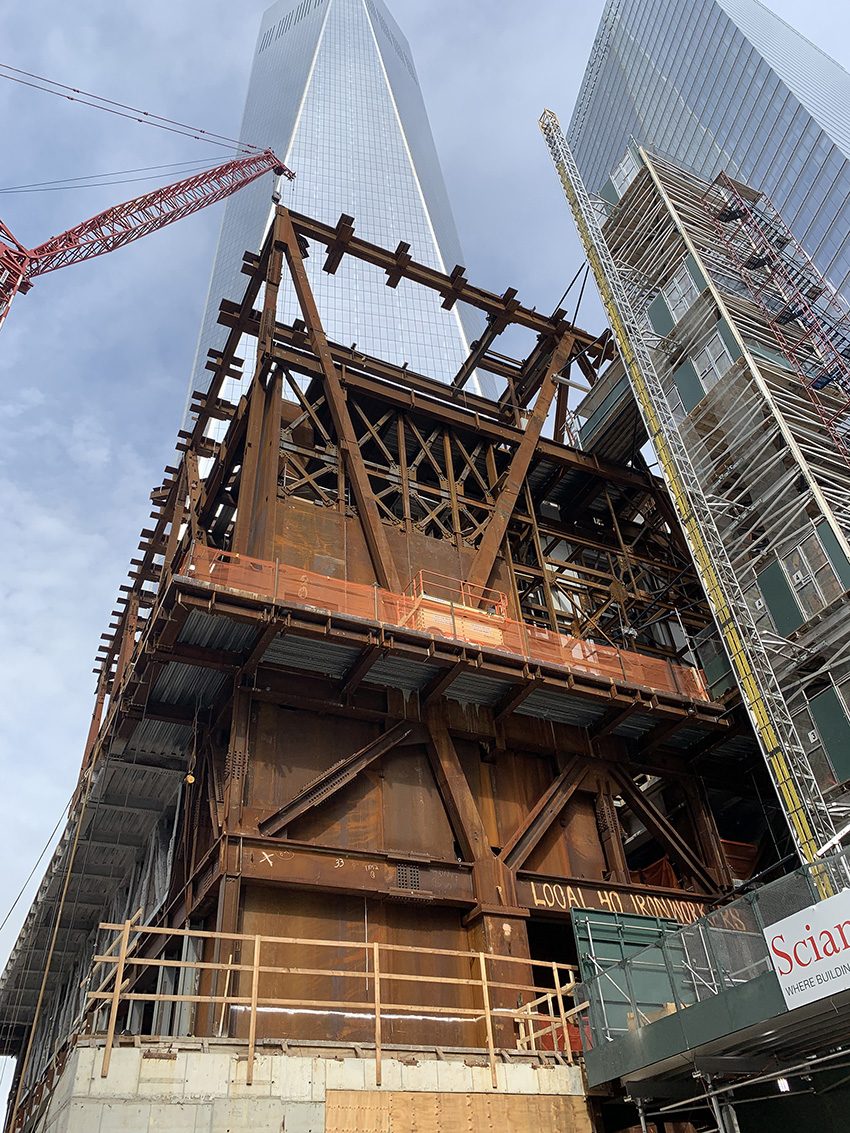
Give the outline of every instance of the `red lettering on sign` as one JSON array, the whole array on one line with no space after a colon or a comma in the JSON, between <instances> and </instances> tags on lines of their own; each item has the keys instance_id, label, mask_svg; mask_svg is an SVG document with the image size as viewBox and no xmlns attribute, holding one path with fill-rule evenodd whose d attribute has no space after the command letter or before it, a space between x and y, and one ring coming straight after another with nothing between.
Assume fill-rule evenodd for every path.
<instances>
[{"instance_id":1,"label":"red lettering on sign","mask_svg":"<svg viewBox=\"0 0 850 1133\"><path fill-rule=\"evenodd\" d=\"M790 955L777 947L777 941L781 941L784 945L784 937L780 934L772 939L770 947L775 956L780 957L780 962L784 960L788 963L788 967L785 971L780 965L779 970L780 975L789 975L793 969L793 962Z\"/></svg>"}]
</instances>

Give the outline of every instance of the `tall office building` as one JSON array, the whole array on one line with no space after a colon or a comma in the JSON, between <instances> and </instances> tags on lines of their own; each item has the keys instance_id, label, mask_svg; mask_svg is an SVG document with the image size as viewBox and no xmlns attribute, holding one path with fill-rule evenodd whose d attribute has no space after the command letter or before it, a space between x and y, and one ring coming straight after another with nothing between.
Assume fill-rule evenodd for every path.
<instances>
[{"instance_id":1,"label":"tall office building","mask_svg":"<svg viewBox=\"0 0 850 1133\"><path fill-rule=\"evenodd\" d=\"M721 169L766 192L823 274L846 296L850 291L850 73L761 4L751 0L607 0L569 130L569 140L587 188L598 193L622 160L630 137L711 180Z\"/></svg>"},{"instance_id":2,"label":"tall office building","mask_svg":"<svg viewBox=\"0 0 850 1133\"><path fill-rule=\"evenodd\" d=\"M411 258L448 273L463 259L410 48L382 0L280 0L264 13L257 42L241 130L241 139L272 148L297 176L281 188L283 205L333 225L343 213L354 216L356 235L385 247L409 243ZM323 273L318 255L306 263L328 338L449 381L468 352L468 342L480 333L477 313L470 309L442 310L439 296L402 282L394 289L387 287L385 273L347 257L334 277ZM209 348L223 344L225 332L216 322L221 296L236 298L244 289L240 268L242 252L260 248L270 213L269 183L265 178L227 200L193 374L193 388L206 388L209 375L205 368ZM292 295L282 295L278 316L290 322L298 313Z\"/></svg>"}]
</instances>

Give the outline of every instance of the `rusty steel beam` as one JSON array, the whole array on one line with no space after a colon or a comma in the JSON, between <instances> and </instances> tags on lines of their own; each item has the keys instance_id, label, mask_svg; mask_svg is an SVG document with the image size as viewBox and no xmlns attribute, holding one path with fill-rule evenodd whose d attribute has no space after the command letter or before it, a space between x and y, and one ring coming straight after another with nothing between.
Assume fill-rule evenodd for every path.
<instances>
[{"instance_id":1,"label":"rusty steel beam","mask_svg":"<svg viewBox=\"0 0 850 1133\"><path fill-rule=\"evenodd\" d=\"M498 319L493 319L478 340L470 345L470 353L461 366L451 383L452 389L462 390L476 369L481 363L493 342L509 323L509 317L507 314Z\"/></svg>"},{"instance_id":2,"label":"rusty steel beam","mask_svg":"<svg viewBox=\"0 0 850 1133\"><path fill-rule=\"evenodd\" d=\"M389 545L348 410L343 390L329 349L313 294L308 281L298 240L290 214L281 206L277 206L275 235L282 244L301 311L310 335L312 347L321 365L324 388L337 435L337 441L346 465L378 582L382 586L396 593L402 589Z\"/></svg>"},{"instance_id":3,"label":"rusty steel beam","mask_svg":"<svg viewBox=\"0 0 850 1133\"><path fill-rule=\"evenodd\" d=\"M340 697L344 698L352 695L367 676L376 663L388 653L388 647L385 643L369 645L363 652L360 657L350 668L341 681L339 692Z\"/></svg>"},{"instance_id":4,"label":"rusty steel beam","mask_svg":"<svg viewBox=\"0 0 850 1133\"><path fill-rule=\"evenodd\" d=\"M260 627L250 652L244 662L243 668L246 675L253 677L273 641L282 631L283 627L277 618L272 618L268 624Z\"/></svg>"},{"instance_id":5,"label":"rusty steel beam","mask_svg":"<svg viewBox=\"0 0 850 1133\"><path fill-rule=\"evenodd\" d=\"M433 708L428 712L427 724L429 735L428 751L433 771L447 812L451 820L457 840L465 861L478 862L491 856L488 837L482 819L441 712Z\"/></svg>"},{"instance_id":6,"label":"rusty steel beam","mask_svg":"<svg viewBox=\"0 0 850 1133\"><path fill-rule=\"evenodd\" d=\"M374 643L375 627L362 625L343 614L292 607L288 613L278 606L282 630L319 641L326 640L330 626L337 641L357 647L361 651ZM566 672L559 667L540 662L535 665L550 690L564 692L612 707L630 707L639 691L622 679L614 689L609 679L577 670ZM729 726L723 705L714 702L690 701L678 694L656 691L650 706L660 721L690 719L696 725L728 732ZM391 644L384 641L392 655L418 662L435 660L447 665L462 659L469 647L468 643L443 639L430 645L422 640L422 635L393 627ZM527 663L523 657L488 651L482 647L474 668L483 675L512 682L522 679ZM215 612L250 625L262 619L268 604L267 598L239 599L244 605L234 606L229 595L215 602ZM202 583L181 580L181 603L186 611L193 609L210 613L209 597L197 598L189 592L196 587L201 594L208 594ZM341 706L343 702L338 695L332 700Z\"/></svg>"},{"instance_id":7,"label":"rusty steel beam","mask_svg":"<svg viewBox=\"0 0 850 1133\"><path fill-rule=\"evenodd\" d=\"M210 668L235 674L243 668L243 654L218 649L186 644L162 645L157 641L150 641L145 644L144 653L155 661L162 662L175 662L205 668Z\"/></svg>"},{"instance_id":8,"label":"rusty steel beam","mask_svg":"<svg viewBox=\"0 0 850 1133\"><path fill-rule=\"evenodd\" d=\"M360 750L338 761L319 776L306 785L294 798L259 823L259 830L263 835L275 836L290 823L313 807L325 801L356 777L365 767L410 736L414 726L406 723L398 723Z\"/></svg>"},{"instance_id":9,"label":"rusty steel beam","mask_svg":"<svg viewBox=\"0 0 850 1133\"><path fill-rule=\"evenodd\" d=\"M468 671L473 667L472 662L463 657L440 673L427 685L419 693L419 704L424 708L441 699L458 676Z\"/></svg>"},{"instance_id":10,"label":"rusty steel beam","mask_svg":"<svg viewBox=\"0 0 850 1133\"><path fill-rule=\"evenodd\" d=\"M662 813L635 784L626 771L614 765L608 765L608 772L634 814L645 826L649 833L681 868L709 895L720 896L722 891L714 878L699 859L696 852L690 847Z\"/></svg>"},{"instance_id":11,"label":"rusty steel beam","mask_svg":"<svg viewBox=\"0 0 850 1133\"><path fill-rule=\"evenodd\" d=\"M574 340L568 335L559 342L548 364L545 376L524 434L515 451L501 489L497 495L492 515L467 574L467 581L471 587L486 587L525 480L556 390L554 376L564 365Z\"/></svg>"},{"instance_id":12,"label":"rusty steel beam","mask_svg":"<svg viewBox=\"0 0 850 1133\"><path fill-rule=\"evenodd\" d=\"M580 758L576 757L571 760L531 810L524 821L502 849L502 859L508 867L514 870L520 869L528 857L581 784L586 772L586 766Z\"/></svg>"},{"instance_id":13,"label":"rusty steel beam","mask_svg":"<svg viewBox=\"0 0 850 1133\"><path fill-rule=\"evenodd\" d=\"M624 707L615 707L611 709L599 720L588 727L588 734L591 739L601 739L608 735L628 719L634 712L643 707L647 707L638 694L634 701Z\"/></svg>"},{"instance_id":14,"label":"rusty steel beam","mask_svg":"<svg viewBox=\"0 0 850 1133\"><path fill-rule=\"evenodd\" d=\"M599 338L559 320L554 320L517 304L513 307L515 291L507 298L469 284L459 277L454 278L410 259L405 251L390 252L352 235L345 240L342 251L386 271L390 281L404 278L437 292L444 300L461 301L496 316L509 312L510 321L539 333L559 333L568 327L582 347L593 348ZM300 235L334 249L334 255L338 255L341 242L337 228L293 212L291 216L294 229ZM343 217L349 227L353 225L353 218Z\"/></svg>"},{"instance_id":15,"label":"rusty steel beam","mask_svg":"<svg viewBox=\"0 0 850 1133\"><path fill-rule=\"evenodd\" d=\"M328 345L335 362L346 369L361 370L392 380L399 373L404 379L404 384L423 394L436 396L442 400L450 399L466 407L491 416L500 416L501 408L499 402L465 390L453 395L450 387L445 382L414 371L405 365L398 365L366 353L356 346L349 346L329 340ZM291 325L278 322L275 328L275 341L283 346L291 347L305 357L310 357L310 338L299 321ZM478 363L479 367L506 379L517 380L522 376L522 362L498 354L490 355L484 354ZM218 319L219 324L229 328L238 324L241 317L239 305L225 299L221 304ZM250 314L244 329L247 334L256 335L259 324L259 313L255 311Z\"/></svg>"},{"instance_id":16,"label":"rusty steel beam","mask_svg":"<svg viewBox=\"0 0 850 1133\"><path fill-rule=\"evenodd\" d=\"M425 379L399 366L366 357L341 346L329 343L328 348L332 357L342 369L340 379L346 387L356 389L398 406L500 441L521 441L525 431L502 419L502 410L496 402L464 393L462 402L451 396L450 387L431 379ZM634 470L603 458L545 438L540 438L536 453L559 467L586 472L605 481L650 492L654 495L664 492L663 485L648 473ZM291 336L282 324L278 324L275 335L274 357L282 365L306 376L321 378L323 371L320 361L306 351L287 344ZM225 325L237 325L236 319L221 319ZM417 391L427 395L424 399L415 398Z\"/></svg>"},{"instance_id":17,"label":"rusty steel beam","mask_svg":"<svg viewBox=\"0 0 850 1133\"><path fill-rule=\"evenodd\" d=\"M381 898L413 896L398 885L397 868L413 862L420 870L421 888L414 893L430 903L469 908L475 904L472 869L458 862L428 859L420 855L414 857L389 851L370 851L287 840L245 836L223 838L219 857L221 870L240 871L243 879L297 888L318 888L325 892L365 895Z\"/></svg>"},{"instance_id":18,"label":"rusty steel beam","mask_svg":"<svg viewBox=\"0 0 850 1133\"><path fill-rule=\"evenodd\" d=\"M680 730L691 722L689 718L682 718L676 721L659 723L641 742L637 753L638 758L655 751Z\"/></svg>"},{"instance_id":19,"label":"rusty steel beam","mask_svg":"<svg viewBox=\"0 0 850 1133\"><path fill-rule=\"evenodd\" d=\"M511 715L532 693L545 684L545 680L542 676L538 675L527 679L515 689L505 694L493 707L494 720L499 723Z\"/></svg>"},{"instance_id":20,"label":"rusty steel beam","mask_svg":"<svg viewBox=\"0 0 850 1133\"><path fill-rule=\"evenodd\" d=\"M251 708L251 689L239 687L234 690L231 717L230 737L225 764L224 795L225 829L238 828L241 823L245 786L247 778L249 757L249 739Z\"/></svg>"},{"instance_id":21,"label":"rusty steel beam","mask_svg":"<svg viewBox=\"0 0 850 1133\"><path fill-rule=\"evenodd\" d=\"M282 237L282 217L276 213L271 236L269 254L266 261L264 299L257 340L257 356L249 403L249 410L239 487L239 501L233 538L233 549L237 552L268 560L274 557L274 545L283 386L281 367L272 365L272 350L278 297L283 268Z\"/></svg>"},{"instance_id":22,"label":"rusty steel beam","mask_svg":"<svg viewBox=\"0 0 850 1133\"><path fill-rule=\"evenodd\" d=\"M526 873L517 879L518 900L533 911L542 911L546 917L561 918L568 923L572 908L592 908L637 915L669 918L685 923L691 923L711 910L705 898L679 889L651 888L645 885L629 885L611 880L597 881L575 877L557 877Z\"/></svg>"}]
</instances>

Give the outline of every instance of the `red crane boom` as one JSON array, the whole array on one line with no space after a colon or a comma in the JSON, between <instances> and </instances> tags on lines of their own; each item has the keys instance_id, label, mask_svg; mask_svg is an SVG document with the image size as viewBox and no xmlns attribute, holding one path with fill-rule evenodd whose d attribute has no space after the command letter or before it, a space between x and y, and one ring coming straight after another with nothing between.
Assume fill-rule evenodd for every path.
<instances>
[{"instance_id":1,"label":"red crane boom","mask_svg":"<svg viewBox=\"0 0 850 1133\"><path fill-rule=\"evenodd\" d=\"M252 156L236 159L111 208L32 249L25 249L0 220L0 328L16 292L27 293L35 277L68 265L90 259L120 247L229 196L269 171L293 179L295 174L282 164L270 149Z\"/></svg>"}]
</instances>

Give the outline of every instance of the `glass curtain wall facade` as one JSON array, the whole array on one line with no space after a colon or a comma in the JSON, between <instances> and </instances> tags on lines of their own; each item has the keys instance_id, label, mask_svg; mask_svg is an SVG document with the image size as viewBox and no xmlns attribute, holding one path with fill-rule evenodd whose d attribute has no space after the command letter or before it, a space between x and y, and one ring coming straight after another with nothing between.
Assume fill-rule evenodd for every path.
<instances>
[{"instance_id":1,"label":"glass curtain wall facade","mask_svg":"<svg viewBox=\"0 0 850 1133\"><path fill-rule=\"evenodd\" d=\"M821 272L846 297L850 296L850 73L756 0L607 0L569 130L569 140L587 188L598 194L622 160L630 138L685 166L709 181L721 170L767 193Z\"/></svg>"},{"instance_id":2,"label":"glass curtain wall facade","mask_svg":"<svg viewBox=\"0 0 850 1133\"><path fill-rule=\"evenodd\" d=\"M381 0L281 0L264 13L257 41L240 135L243 140L272 149L296 175L295 181L281 183L281 202L293 210L334 225L343 212L354 217L357 236L388 248L407 241L412 258L446 273L464 261L408 42ZM442 310L439 297L402 279L397 289L387 288L384 273L347 256L334 276L321 271L323 256L316 254L305 262L328 338L443 380L451 380L468 353L468 342L481 334L477 311L459 306L451 311ZM244 250L259 250L270 215L271 180L265 177L227 199L192 379L192 389L207 389L206 352L222 344L226 333L216 322L220 299L240 297L245 283L240 268ZM298 315L294 295L282 293L277 317L289 323ZM247 352L244 374L250 376L254 359Z\"/></svg>"}]
</instances>

